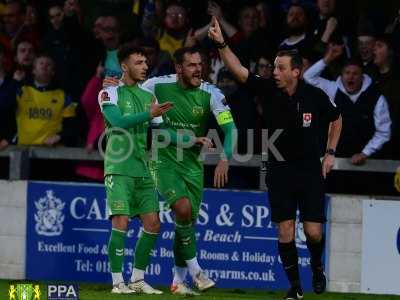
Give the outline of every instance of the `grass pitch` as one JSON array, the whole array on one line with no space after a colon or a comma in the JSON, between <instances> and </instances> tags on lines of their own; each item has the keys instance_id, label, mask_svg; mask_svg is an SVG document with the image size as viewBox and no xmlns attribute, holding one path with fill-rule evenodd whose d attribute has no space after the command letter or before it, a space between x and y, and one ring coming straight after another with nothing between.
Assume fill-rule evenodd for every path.
<instances>
[{"instance_id":1,"label":"grass pitch","mask_svg":"<svg viewBox=\"0 0 400 300\"><path fill-rule=\"evenodd\" d=\"M193 297L172 296L169 292L167 288L161 288L166 293L162 295L138 295L134 294L128 295L115 295L110 293L111 286L107 285L91 284L81 284L79 290L80 296L80 300L122 300L126 299L143 300L174 300L181 299L210 300L280 300L284 297L284 292L273 292L245 289L247 290L221 289L212 289L199 296ZM353 294L326 293L322 295L317 295L310 293L306 293L304 299L307 300L400 300L400 296L367 295ZM10 283L18 283L20 282L5 280L0 280L0 299L9 300L8 291ZM46 283L39 283L41 288L42 295L40 300L47 300L47 287Z\"/></svg>"}]
</instances>

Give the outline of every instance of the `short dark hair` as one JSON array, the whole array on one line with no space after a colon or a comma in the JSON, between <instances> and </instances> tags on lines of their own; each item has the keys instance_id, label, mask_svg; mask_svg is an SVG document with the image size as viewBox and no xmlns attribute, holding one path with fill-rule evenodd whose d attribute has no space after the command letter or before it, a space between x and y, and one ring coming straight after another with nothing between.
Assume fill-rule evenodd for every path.
<instances>
[{"instance_id":1,"label":"short dark hair","mask_svg":"<svg viewBox=\"0 0 400 300\"><path fill-rule=\"evenodd\" d=\"M180 64L182 64L184 60L184 55L188 53L189 54L199 53L200 55L200 49L196 47L184 47L177 49L174 54L175 63Z\"/></svg>"},{"instance_id":2,"label":"short dark hair","mask_svg":"<svg viewBox=\"0 0 400 300\"><path fill-rule=\"evenodd\" d=\"M138 47L135 43L130 42L121 45L118 50L118 59L120 64L127 59L130 55L135 54L139 54L145 56L145 52L142 47Z\"/></svg>"},{"instance_id":3,"label":"short dark hair","mask_svg":"<svg viewBox=\"0 0 400 300\"><path fill-rule=\"evenodd\" d=\"M281 50L277 52L277 57L283 57L285 56L290 57L290 62L292 70L293 69L297 69L302 70L303 66L303 62L302 58L300 54L297 50Z\"/></svg>"},{"instance_id":4,"label":"short dark hair","mask_svg":"<svg viewBox=\"0 0 400 300\"><path fill-rule=\"evenodd\" d=\"M358 66L362 71L364 70L364 66L362 61L361 58L357 57L353 57L353 58L348 59L343 66L343 69L349 66Z\"/></svg>"}]
</instances>

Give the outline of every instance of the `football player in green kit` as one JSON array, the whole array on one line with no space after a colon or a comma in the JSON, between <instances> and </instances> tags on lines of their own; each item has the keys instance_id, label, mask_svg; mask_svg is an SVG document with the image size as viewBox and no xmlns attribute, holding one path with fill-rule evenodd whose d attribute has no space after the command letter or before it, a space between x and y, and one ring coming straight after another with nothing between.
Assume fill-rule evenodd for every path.
<instances>
[{"instance_id":1,"label":"football player in green kit","mask_svg":"<svg viewBox=\"0 0 400 300\"><path fill-rule=\"evenodd\" d=\"M123 71L122 81L124 86L108 87L99 92L99 102L107 130L107 145L104 159L105 169L105 184L109 213L112 223L112 229L108 247L108 254L111 267L113 285L112 293L132 293L161 294L162 292L153 288L144 281L144 273L150 259L150 253L156 242L160 227L158 198L153 179L150 175L146 153L146 141L147 131L150 122L161 123L163 118L159 117L167 112L173 105L169 102L159 104L154 101L154 96L140 87L138 82L145 79L147 69L146 58L142 50L127 43L121 47L118 53L118 57ZM129 218L138 216L143 224L143 229L137 242L134 257L134 267L131 279L126 286L122 274L122 269L124 257L125 240Z\"/></svg>"},{"instance_id":2,"label":"football player in green kit","mask_svg":"<svg viewBox=\"0 0 400 300\"><path fill-rule=\"evenodd\" d=\"M180 130L185 130L191 133L192 137L199 137L205 135L207 120L212 113L215 117L224 134L224 153L215 170L214 187L223 187L228 179L228 160L232 155L234 146L237 138L236 129L230 110L221 91L212 84L202 81L202 64L200 52L194 48L181 48L175 52L175 64L176 74L151 78L143 83L142 87L152 93L161 105L172 101L174 108L164 115L165 126L179 135ZM200 267L196 257L195 223L198 216L203 192L203 164L199 159L200 147L180 147L170 143L167 147L159 148L157 154L156 171L156 187L174 213L175 219L174 258L175 262L173 282L171 286L171 293L181 295L193 295L197 294L184 283L188 271L200 292L216 285ZM188 140L187 134L181 136L181 141ZM178 149L182 155L180 157Z\"/></svg>"}]
</instances>

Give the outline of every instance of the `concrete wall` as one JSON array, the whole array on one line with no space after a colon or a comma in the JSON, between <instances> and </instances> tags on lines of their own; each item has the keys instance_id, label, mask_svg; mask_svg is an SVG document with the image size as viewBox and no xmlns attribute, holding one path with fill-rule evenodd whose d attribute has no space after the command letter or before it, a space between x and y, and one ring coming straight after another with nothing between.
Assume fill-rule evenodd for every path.
<instances>
[{"instance_id":1,"label":"concrete wall","mask_svg":"<svg viewBox=\"0 0 400 300\"><path fill-rule=\"evenodd\" d=\"M0 181L0 278L15 279L25 279L25 274L26 222L26 193L27 181Z\"/></svg>"},{"instance_id":2,"label":"concrete wall","mask_svg":"<svg viewBox=\"0 0 400 300\"><path fill-rule=\"evenodd\" d=\"M332 195L331 202L330 228L328 250L328 264L329 268L328 272L329 284L328 289L332 291L345 292L359 292L361 279L361 259L362 237L362 203L363 199L369 199L369 197L342 195Z\"/></svg>"}]
</instances>

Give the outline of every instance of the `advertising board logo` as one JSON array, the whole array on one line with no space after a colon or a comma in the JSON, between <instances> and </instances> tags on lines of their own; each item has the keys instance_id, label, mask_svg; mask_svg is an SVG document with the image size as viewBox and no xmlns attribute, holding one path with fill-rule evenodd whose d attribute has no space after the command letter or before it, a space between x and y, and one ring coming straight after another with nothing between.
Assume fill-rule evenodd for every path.
<instances>
[{"instance_id":1,"label":"advertising board logo","mask_svg":"<svg viewBox=\"0 0 400 300\"><path fill-rule=\"evenodd\" d=\"M63 230L63 222L65 218L62 212L65 205L60 199L55 197L54 193L51 189L46 191L46 196L34 202L38 213L34 215L36 223L35 228L37 234L47 236L57 236L61 234Z\"/></svg>"},{"instance_id":2,"label":"advertising board logo","mask_svg":"<svg viewBox=\"0 0 400 300\"><path fill-rule=\"evenodd\" d=\"M24 283L20 284L11 284L9 287L9 300L40 300L41 298L41 294L39 285L27 284L28 283Z\"/></svg>"},{"instance_id":3,"label":"advertising board logo","mask_svg":"<svg viewBox=\"0 0 400 300\"><path fill-rule=\"evenodd\" d=\"M76 284L55 284L53 285L49 284L47 289L48 295L48 300L79 300L79 286Z\"/></svg>"}]
</instances>

